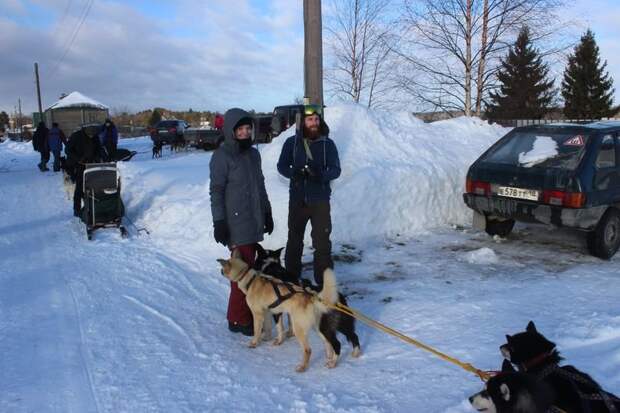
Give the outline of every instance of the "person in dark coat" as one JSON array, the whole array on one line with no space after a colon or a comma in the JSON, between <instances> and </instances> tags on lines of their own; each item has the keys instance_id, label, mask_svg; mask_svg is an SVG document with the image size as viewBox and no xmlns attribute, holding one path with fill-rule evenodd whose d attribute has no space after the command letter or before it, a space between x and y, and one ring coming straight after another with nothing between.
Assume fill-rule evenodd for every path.
<instances>
[{"instance_id":1,"label":"person in dark coat","mask_svg":"<svg viewBox=\"0 0 620 413\"><path fill-rule=\"evenodd\" d=\"M272 233L274 227L270 204L265 187L259 151L252 146L253 121L251 115L240 109L234 108L225 112L223 130L225 138L224 142L213 154L210 163L210 198L215 240L232 250L237 249L245 262L252 266L255 259L255 244L263 240L263 233ZM244 295L235 283L232 281L227 313L230 331L253 335L252 316Z\"/></svg>"},{"instance_id":2,"label":"person in dark coat","mask_svg":"<svg viewBox=\"0 0 620 413\"><path fill-rule=\"evenodd\" d=\"M322 117L322 108L317 105L305 105L302 122L296 135L288 138L283 145L277 166L279 173L290 180L289 191L288 234L285 256L285 267L290 274L300 278L302 266L301 262L305 229L309 220L312 227L311 235L314 252L314 279L317 285L323 286L323 273L326 268L333 268L330 236L332 228L330 206L331 187L330 182L339 177L341 170L338 152L334 142L328 137L329 129Z\"/></svg>"},{"instance_id":3,"label":"person in dark coat","mask_svg":"<svg viewBox=\"0 0 620 413\"><path fill-rule=\"evenodd\" d=\"M82 208L83 186L83 174L86 164L100 162L102 161L102 149L96 131L92 128L83 127L72 134L67 143L66 150L67 157L71 164L75 165L75 175L74 208L74 216L79 216Z\"/></svg>"},{"instance_id":4,"label":"person in dark coat","mask_svg":"<svg viewBox=\"0 0 620 413\"><path fill-rule=\"evenodd\" d=\"M44 122L40 121L38 125L33 137L32 141L34 150L40 153L40 163L37 165L42 172L48 171L47 164L50 158L50 153L48 143L48 135L49 131Z\"/></svg>"},{"instance_id":5,"label":"person in dark coat","mask_svg":"<svg viewBox=\"0 0 620 413\"><path fill-rule=\"evenodd\" d=\"M102 148L104 152L104 160L109 161L113 160L117 149L118 139L118 133L117 129L115 125L110 119L106 119L100 130L98 134L99 141Z\"/></svg>"},{"instance_id":6,"label":"person in dark coat","mask_svg":"<svg viewBox=\"0 0 620 413\"><path fill-rule=\"evenodd\" d=\"M54 156L53 167L54 172L60 171L60 158L63 147L67 142L66 137L63 132L59 127L58 123L54 122L51 129L49 130L47 140L49 149Z\"/></svg>"}]
</instances>

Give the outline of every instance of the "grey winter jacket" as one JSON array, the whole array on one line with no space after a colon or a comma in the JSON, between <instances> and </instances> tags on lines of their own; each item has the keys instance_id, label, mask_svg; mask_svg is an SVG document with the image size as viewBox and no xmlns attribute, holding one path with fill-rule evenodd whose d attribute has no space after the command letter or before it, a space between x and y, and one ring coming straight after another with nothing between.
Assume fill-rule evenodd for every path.
<instances>
[{"instance_id":1,"label":"grey winter jacket","mask_svg":"<svg viewBox=\"0 0 620 413\"><path fill-rule=\"evenodd\" d=\"M223 130L225 137L224 143L213 153L210 163L210 196L213 221L226 220L230 236L228 246L251 244L262 241L263 237L266 212L271 213L271 208L265 187L260 154L254 146L240 153L238 142L234 136L234 126L244 118L252 118L250 114L237 108L226 111Z\"/></svg>"}]
</instances>

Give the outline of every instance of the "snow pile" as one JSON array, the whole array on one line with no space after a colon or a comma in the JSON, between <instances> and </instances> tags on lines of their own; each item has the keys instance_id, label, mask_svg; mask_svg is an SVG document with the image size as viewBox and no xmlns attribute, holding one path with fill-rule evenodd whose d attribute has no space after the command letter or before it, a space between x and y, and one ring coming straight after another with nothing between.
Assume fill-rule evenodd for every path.
<instances>
[{"instance_id":1,"label":"snow pile","mask_svg":"<svg viewBox=\"0 0 620 413\"><path fill-rule=\"evenodd\" d=\"M15 159L14 156L16 154L28 154L32 153L33 149L31 142L19 142L8 139L3 142L0 142L0 149L1 147L0 156L0 160L8 160Z\"/></svg>"},{"instance_id":2,"label":"snow pile","mask_svg":"<svg viewBox=\"0 0 620 413\"><path fill-rule=\"evenodd\" d=\"M487 247L467 252L464 256L465 261L469 263L474 264L486 265L495 264L499 261L497 256L493 250Z\"/></svg>"},{"instance_id":3,"label":"snow pile","mask_svg":"<svg viewBox=\"0 0 620 413\"><path fill-rule=\"evenodd\" d=\"M531 167L544 161L550 158L552 158L558 155L558 145L553 138L545 136L537 136L534 142L531 150L527 152L523 152L519 154L519 163L525 167Z\"/></svg>"},{"instance_id":4,"label":"snow pile","mask_svg":"<svg viewBox=\"0 0 620 413\"><path fill-rule=\"evenodd\" d=\"M339 152L342 170L340 178L332 182L332 201L333 241L342 242L385 236L411 235L451 224L468 224L471 219L471 212L462 201L466 173L469 166L480 154L506 132L504 128L472 118L462 118L426 124L408 113L374 112L360 106L341 105L326 109L326 119ZM154 236L164 241L183 239L195 246L213 243L209 195L209 154L197 152L184 156L165 156L159 160L123 164L124 194L131 217L149 228ZM266 241L268 246L279 247L286 244L289 182L278 174L276 166L284 140L295 132L292 127L268 145L261 145L262 165L276 225L274 233ZM147 151L151 145L148 139L133 140L134 149ZM307 240L311 229L308 225Z\"/></svg>"}]
</instances>

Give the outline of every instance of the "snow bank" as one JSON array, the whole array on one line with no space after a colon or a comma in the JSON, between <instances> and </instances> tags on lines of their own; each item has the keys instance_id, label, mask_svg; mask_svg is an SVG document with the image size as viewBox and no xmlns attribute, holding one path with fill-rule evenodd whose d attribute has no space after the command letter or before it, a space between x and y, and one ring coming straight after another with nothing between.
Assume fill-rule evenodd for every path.
<instances>
[{"instance_id":1,"label":"snow bank","mask_svg":"<svg viewBox=\"0 0 620 413\"><path fill-rule=\"evenodd\" d=\"M462 200L466 172L470 164L487 148L506 132L504 128L473 118L461 118L427 124L405 112L397 113L373 111L354 105L340 105L326 109L326 119L331 129L331 136L338 147L342 169L341 177L332 183L332 201L333 241L344 242L386 236L419 234L433 228L470 222L471 213ZM170 239L198 240L203 245L214 242L211 233L212 224L208 190L210 153L197 152L187 155L171 155L167 152L162 159L123 163L124 185L129 214L163 240ZM283 143L295 131L291 128L268 145L260 145L267 190L272 204L276 226L274 234L266 240L267 245L284 246L287 233L288 181L278 174L276 166ZM138 149L148 150L150 143L146 138L132 143ZM186 170L192 170L190 182L186 178Z\"/></svg>"}]
</instances>

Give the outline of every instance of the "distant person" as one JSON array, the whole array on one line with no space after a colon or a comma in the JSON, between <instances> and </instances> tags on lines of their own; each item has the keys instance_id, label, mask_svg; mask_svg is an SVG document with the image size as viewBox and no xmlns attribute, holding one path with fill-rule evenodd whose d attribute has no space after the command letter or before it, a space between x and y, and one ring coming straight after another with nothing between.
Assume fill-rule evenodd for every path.
<instances>
[{"instance_id":1,"label":"distant person","mask_svg":"<svg viewBox=\"0 0 620 413\"><path fill-rule=\"evenodd\" d=\"M220 114L219 113L215 115L214 122L214 128L221 131L223 129L224 125L224 117Z\"/></svg>"},{"instance_id":2,"label":"distant person","mask_svg":"<svg viewBox=\"0 0 620 413\"><path fill-rule=\"evenodd\" d=\"M91 163L101 162L102 158L102 148L95 128L83 127L71 135L66 147L66 152L71 164L75 165L75 177L74 206L73 208L74 216L79 216L82 208L83 186L83 175L86 164Z\"/></svg>"},{"instance_id":3,"label":"distant person","mask_svg":"<svg viewBox=\"0 0 620 413\"><path fill-rule=\"evenodd\" d=\"M298 278L301 277L303 245L306 224L310 221L312 228L311 235L314 252L314 279L317 285L323 286L323 273L326 268L333 268L330 236L332 229L330 206L331 187L330 182L339 177L341 170L338 152L334 142L329 137L329 128L322 118L323 112L319 105L305 105L303 116L296 135L290 137L284 142L277 166L279 173L290 180L289 191L288 236L285 255L285 266L288 272Z\"/></svg>"},{"instance_id":4,"label":"distant person","mask_svg":"<svg viewBox=\"0 0 620 413\"><path fill-rule=\"evenodd\" d=\"M118 131L114 123L110 119L106 119L100 130L98 134L99 141L102 148L104 152L104 161L113 161L117 149L118 139Z\"/></svg>"},{"instance_id":5,"label":"distant person","mask_svg":"<svg viewBox=\"0 0 620 413\"><path fill-rule=\"evenodd\" d=\"M236 107L226 111L223 128L225 138L224 142L213 154L210 163L210 199L215 241L229 247L231 251L237 248L243 260L251 267L254 263L256 253L255 244L263 240L263 233L271 234L274 227L271 209L264 182L259 151L252 146L252 136L253 122L250 114ZM253 319L244 295L235 282L231 282L231 286L227 314L229 331L240 332L246 335L253 335Z\"/></svg>"},{"instance_id":6,"label":"distant person","mask_svg":"<svg viewBox=\"0 0 620 413\"><path fill-rule=\"evenodd\" d=\"M47 167L47 163L50 158L50 150L48 144L48 135L49 131L44 122L40 121L32 138L32 142L34 150L40 153L40 163L37 165L42 172L50 170Z\"/></svg>"},{"instance_id":7,"label":"distant person","mask_svg":"<svg viewBox=\"0 0 620 413\"><path fill-rule=\"evenodd\" d=\"M47 140L49 149L54 156L53 167L53 171L56 172L60 171L60 158L63 147L67 142L66 137L63 132L59 127L58 122L53 122L52 127L49 131Z\"/></svg>"}]
</instances>

